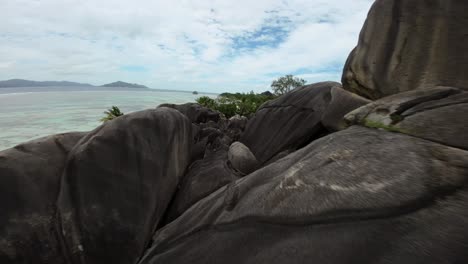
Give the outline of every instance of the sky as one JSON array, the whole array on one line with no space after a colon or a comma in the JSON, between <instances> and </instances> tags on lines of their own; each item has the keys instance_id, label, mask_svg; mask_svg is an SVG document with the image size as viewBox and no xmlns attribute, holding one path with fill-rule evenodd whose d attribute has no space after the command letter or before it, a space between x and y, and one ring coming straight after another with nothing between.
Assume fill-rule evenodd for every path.
<instances>
[{"instance_id":1,"label":"sky","mask_svg":"<svg viewBox=\"0 0 468 264\"><path fill-rule=\"evenodd\" d=\"M349 53L357 44L359 34L373 0L171 0L0 0L2 15L0 26L0 80L17 78L41 81L50 80L67 80L101 85L119 80L134 83L143 84L152 88L213 92L261 92L269 90L272 80L287 74L292 74L312 83L322 81L340 81L343 66Z\"/></svg>"}]
</instances>

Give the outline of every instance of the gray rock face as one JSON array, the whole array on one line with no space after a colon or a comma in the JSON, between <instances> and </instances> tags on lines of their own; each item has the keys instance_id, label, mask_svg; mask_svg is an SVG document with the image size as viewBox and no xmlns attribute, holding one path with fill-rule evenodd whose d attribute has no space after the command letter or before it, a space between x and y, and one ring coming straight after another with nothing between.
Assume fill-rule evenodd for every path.
<instances>
[{"instance_id":1,"label":"gray rock face","mask_svg":"<svg viewBox=\"0 0 468 264\"><path fill-rule=\"evenodd\" d=\"M248 174L252 172L257 169L259 165L257 160L248 147L243 144L239 142L233 142L229 148L228 157L229 162L230 162L234 169L244 174Z\"/></svg>"},{"instance_id":2,"label":"gray rock face","mask_svg":"<svg viewBox=\"0 0 468 264\"><path fill-rule=\"evenodd\" d=\"M66 133L47 137L24 143L13 148L0 152L0 199L1 203L0 224L0 263L39 263L65 263L64 257L60 251L59 242L55 226L56 220L56 202L60 187L60 180L66 161L68 153L85 133Z\"/></svg>"},{"instance_id":3,"label":"gray rock face","mask_svg":"<svg viewBox=\"0 0 468 264\"><path fill-rule=\"evenodd\" d=\"M127 264L136 262L150 242L151 235L161 223L164 214L189 163L192 140L191 131L191 124L187 118L177 111L169 108L161 108L154 110L149 110L128 114L108 122L91 132L76 145L70 155L64 174L58 203L60 219L59 227L62 231L64 248L70 263L117 263Z\"/></svg>"},{"instance_id":4,"label":"gray rock face","mask_svg":"<svg viewBox=\"0 0 468 264\"><path fill-rule=\"evenodd\" d=\"M308 263L312 260L317 263L339 264L348 263L465 263L468 259L468 209L468 152L429 141L402 134L355 126L315 141L306 147L217 191L193 206L172 223L156 232L152 245L139 264L172 263L254 263L258 264L281 263Z\"/></svg>"},{"instance_id":5,"label":"gray rock face","mask_svg":"<svg viewBox=\"0 0 468 264\"><path fill-rule=\"evenodd\" d=\"M371 99L376 99L401 92L422 88L427 88L435 86L452 86L468 90L468 40L467 36L468 20L467 10L468 2L463 0L435 0L415 1L393 0L377 0L372 7L360 36L358 45L350 55L344 69L342 81L344 88Z\"/></svg>"},{"instance_id":6,"label":"gray rock face","mask_svg":"<svg viewBox=\"0 0 468 264\"><path fill-rule=\"evenodd\" d=\"M239 141L245 144L252 152L262 165L279 153L285 151L291 152L305 146L313 140L330 132L343 127L342 119L345 114L369 102L365 99L342 90L340 84L335 82L325 82L304 86L296 89L274 100L265 103L248 122L247 126Z\"/></svg>"},{"instance_id":7,"label":"gray rock face","mask_svg":"<svg viewBox=\"0 0 468 264\"><path fill-rule=\"evenodd\" d=\"M355 110L345 117L350 124L357 124L402 133L456 147L468 150L468 134L466 130L468 127L468 119L466 115L468 112L468 93L456 88L448 87L439 87L430 89L412 91L391 96L381 99Z\"/></svg>"}]
</instances>

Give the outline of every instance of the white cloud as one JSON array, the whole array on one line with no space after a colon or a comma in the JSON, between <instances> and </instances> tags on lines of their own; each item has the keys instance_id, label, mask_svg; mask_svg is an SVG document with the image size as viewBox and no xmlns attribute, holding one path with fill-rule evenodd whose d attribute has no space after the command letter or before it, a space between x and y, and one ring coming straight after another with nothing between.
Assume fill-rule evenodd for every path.
<instances>
[{"instance_id":1,"label":"white cloud","mask_svg":"<svg viewBox=\"0 0 468 264\"><path fill-rule=\"evenodd\" d=\"M69 80L100 84L122 79L148 85L155 88L199 90L219 92L234 91L265 91L274 76L297 72L310 82L321 81L321 77L339 81L340 72L335 65L342 65L351 49L356 45L359 32L373 0L263 0L211 1L137 0L2 0L2 22L0 26L0 79L21 78L40 80ZM148 71L124 72L126 65L144 66Z\"/></svg>"}]
</instances>

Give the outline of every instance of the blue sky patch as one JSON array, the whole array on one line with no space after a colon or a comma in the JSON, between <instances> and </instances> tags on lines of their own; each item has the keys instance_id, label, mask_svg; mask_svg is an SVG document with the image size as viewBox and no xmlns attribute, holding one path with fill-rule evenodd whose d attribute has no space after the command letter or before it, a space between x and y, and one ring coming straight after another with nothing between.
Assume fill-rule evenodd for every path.
<instances>
[{"instance_id":1,"label":"blue sky patch","mask_svg":"<svg viewBox=\"0 0 468 264\"><path fill-rule=\"evenodd\" d=\"M289 18L285 17L273 17L266 20L264 24L258 29L252 32L247 32L242 35L232 38L233 44L233 49L237 51L250 51L262 47L275 48L285 41L289 34L292 28L292 22Z\"/></svg>"}]
</instances>

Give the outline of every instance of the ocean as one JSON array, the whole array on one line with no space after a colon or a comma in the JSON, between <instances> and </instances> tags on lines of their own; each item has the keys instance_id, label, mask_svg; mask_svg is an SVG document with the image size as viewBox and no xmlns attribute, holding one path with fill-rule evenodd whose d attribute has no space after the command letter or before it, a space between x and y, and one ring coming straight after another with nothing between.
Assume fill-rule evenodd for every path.
<instances>
[{"instance_id":1,"label":"ocean","mask_svg":"<svg viewBox=\"0 0 468 264\"><path fill-rule=\"evenodd\" d=\"M155 107L164 103L173 103L178 104L192 102L197 98L204 95L213 97L217 95L200 93L194 96L191 92L178 91L119 88L73 87L49 87L29 88L0 88L0 150L6 149L26 141L53 134L75 131L90 131L102 123L98 120L104 116L103 112L114 105L119 107L123 113L128 113Z\"/></svg>"}]
</instances>

